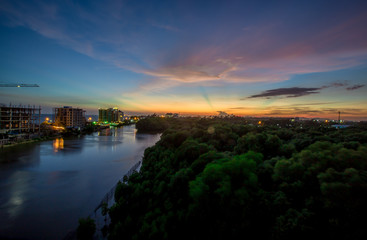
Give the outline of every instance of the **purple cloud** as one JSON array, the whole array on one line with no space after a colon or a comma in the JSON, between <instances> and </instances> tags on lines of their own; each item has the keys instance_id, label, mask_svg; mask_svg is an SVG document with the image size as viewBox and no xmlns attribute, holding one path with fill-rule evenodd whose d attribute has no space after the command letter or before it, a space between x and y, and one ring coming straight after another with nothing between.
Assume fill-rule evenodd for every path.
<instances>
[{"instance_id":1,"label":"purple cloud","mask_svg":"<svg viewBox=\"0 0 367 240\"><path fill-rule=\"evenodd\" d=\"M290 88L282 88L267 90L259 94L253 95L247 98L261 98L265 97L267 98L280 96L284 96L288 98L295 97L299 97L312 94L317 94L321 88L305 88L294 87Z\"/></svg>"},{"instance_id":2,"label":"purple cloud","mask_svg":"<svg viewBox=\"0 0 367 240\"><path fill-rule=\"evenodd\" d=\"M366 85L356 85L346 88L348 90L355 90L363 87Z\"/></svg>"}]
</instances>

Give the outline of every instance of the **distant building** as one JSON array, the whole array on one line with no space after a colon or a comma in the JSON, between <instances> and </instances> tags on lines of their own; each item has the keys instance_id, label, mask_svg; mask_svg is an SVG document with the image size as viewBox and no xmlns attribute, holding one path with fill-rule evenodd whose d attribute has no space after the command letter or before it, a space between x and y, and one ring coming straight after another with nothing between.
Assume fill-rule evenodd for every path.
<instances>
[{"instance_id":1,"label":"distant building","mask_svg":"<svg viewBox=\"0 0 367 240\"><path fill-rule=\"evenodd\" d=\"M119 112L119 122L122 122L124 119L124 111L123 113L120 109Z\"/></svg>"},{"instance_id":2,"label":"distant building","mask_svg":"<svg viewBox=\"0 0 367 240\"><path fill-rule=\"evenodd\" d=\"M346 128L351 126L349 125L336 124L334 125L331 126L338 129L341 128Z\"/></svg>"},{"instance_id":3,"label":"distant building","mask_svg":"<svg viewBox=\"0 0 367 240\"><path fill-rule=\"evenodd\" d=\"M229 114L225 112L221 111L217 111L220 118L221 117L227 117Z\"/></svg>"},{"instance_id":4,"label":"distant building","mask_svg":"<svg viewBox=\"0 0 367 240\"><path fill-rule=\"evenodd\" d=\"M176 118L180 115L177 113L166 113L165 116L167 118Z\"/></svg>"},{"instance_id":5,"label":"distant building","mask_svg":"<svg viewBox=\"0 0 367 240\"><path fill-rule=\"evenodd\" d=\"M15 131L19 133L28 132L34 132L39 130L40 122L40 116L41 108L32 107L28 106L29 107L23 106L8 106L0 105L0 133L3 133Z\"/></svg>"},{"instance_id":6,"label":"distant building","mask_svg":"<svg viewBox=\"0 0 367 240\"><path fill-rule=\"evenodd\" d=\"M55 113L55 123L58 123L63 125L67 128L73 128L84 127L86 123L85 114L85 110L78 108L73 108L70 106L65 106L62 108L56 108L54 109Z\"/></svg>"},{"instance_id":7,"label":"distant building","mask_svg":"<svg viewBox=\"0 0 367 240\"><path fill-rule=\"evenodd\" d=\"M109 108L105 109L101 108L99 110L99 116L98 121L101 123L106 123L104 122L110 123L121 122L124 117L124 113L116 108L116 107L114 108Z\"/></svg>"}]
</instances>

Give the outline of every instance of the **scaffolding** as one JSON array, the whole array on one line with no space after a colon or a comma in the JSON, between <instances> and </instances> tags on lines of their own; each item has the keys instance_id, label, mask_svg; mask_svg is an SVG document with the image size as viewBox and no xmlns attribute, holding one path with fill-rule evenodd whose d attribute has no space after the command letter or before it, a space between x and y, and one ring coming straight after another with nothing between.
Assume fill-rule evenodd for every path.
<instances>
[{"instance_id":1,"label":"scaffolding","mask_svg":"<svg viewBox=\"0 0 367 240\"><path fill-rule=\"evenodd\" d=\"M38 134L40 134L41 107L30 106L30 105L26 106L18 105L20 106L11 105L7 106L3 105L0 105L0 132L5 133L36 133L38 130ZM36 124L38 119L38 125Z\"/></svg>"}]
</instances>

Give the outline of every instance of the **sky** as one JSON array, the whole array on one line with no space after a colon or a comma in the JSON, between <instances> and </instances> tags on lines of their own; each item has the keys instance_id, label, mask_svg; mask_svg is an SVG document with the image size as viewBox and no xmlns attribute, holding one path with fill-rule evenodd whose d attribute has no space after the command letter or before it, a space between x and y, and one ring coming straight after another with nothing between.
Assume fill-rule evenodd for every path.
<instances>
[{"instance_id":1,"label":"sky","mask_svg":"<svg viewBox=\"0 0 367 240\"><path fill-rule=\"evenodd\" d=\"M337 119L339 110L343 120L367 120L367 1L308 0L304 1L233 1L199 0L169 1L148 0L120 1L116 0L96 1L71 1L1 0L0 8L0 84L16 83L39 84L39 88L10 88L0 87L0 104L41 105L43 113L50 113L54 107L70 106L86 109L87 114L97 114L98 108L117 107L127 113L160 113L173 112L182 114L215 115L222 112L241 116L298 117Z\"/></svg>"}]
</instances>

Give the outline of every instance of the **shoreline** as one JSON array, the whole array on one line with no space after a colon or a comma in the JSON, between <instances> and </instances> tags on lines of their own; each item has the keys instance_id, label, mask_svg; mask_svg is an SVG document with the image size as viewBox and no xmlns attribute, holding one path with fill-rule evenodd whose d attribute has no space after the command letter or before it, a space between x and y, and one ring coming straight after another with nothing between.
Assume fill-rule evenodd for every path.
<instances>
[{"instance_id":1,"label":"shoreline","mask_svg":"<svg viewBox=\"0 0 367 240\"><path fill-rule=\"evenodd\" d=\"M97 206L87 217L93 219L95 224L96 228L93 239L107 239L107 234L106 237L103 233L103 229L110 223L110 219L108 213L105 215L102 214L103 209L103 205L106 204L107 207L111 207L115 202L114 198L114 194L117 186L119 182L125 182L123 178L128 177L132 174L136 172L139 172L142 165L142 160L144 159L141 159L130 168L128 172L123 175L116 183L105 195ZM73 230L68 232L63 239L64 240L76 240L77 238L77 228Z\"/></svg>"},{"instance_id":2,"label":"shoreline","mask_svg":"<svg viewBox=\"0 0 367 240\"><path fill-rule=\"evenodd\" d=\"M46 137L36 138L34 139L21 141L17 142L13 142L9 144L4 144L0 145L0 149L6 149L18 146L34 143L45 141L52 140L56 139L54 138L63 137L61 136L54 136L50 137Z\"/></svg>"},{"instance_id":3,"label":"shoreline","mask_svg":"<svg viewBox=\"0 0 367 240\"><path fill-rule=\"evenodd\" d=\"M84 130L76 132L71 131L69 132L65 132L61 134L49 136L39 137L37 137L33 139L21 140L9 143L4 144L0 144L0 150L2 149L11 148L17 146L31 143L35 143L44 141L53 140L60 137L65 138L71 137L73 136L86 135L103 130L109 127L104 127L98 126L100 127L96 127L92 130ZM136 123L131 123L129 124L123 124L115 126L114 127L118 128L135 124Z\"/></svg>"}]
</instances>

